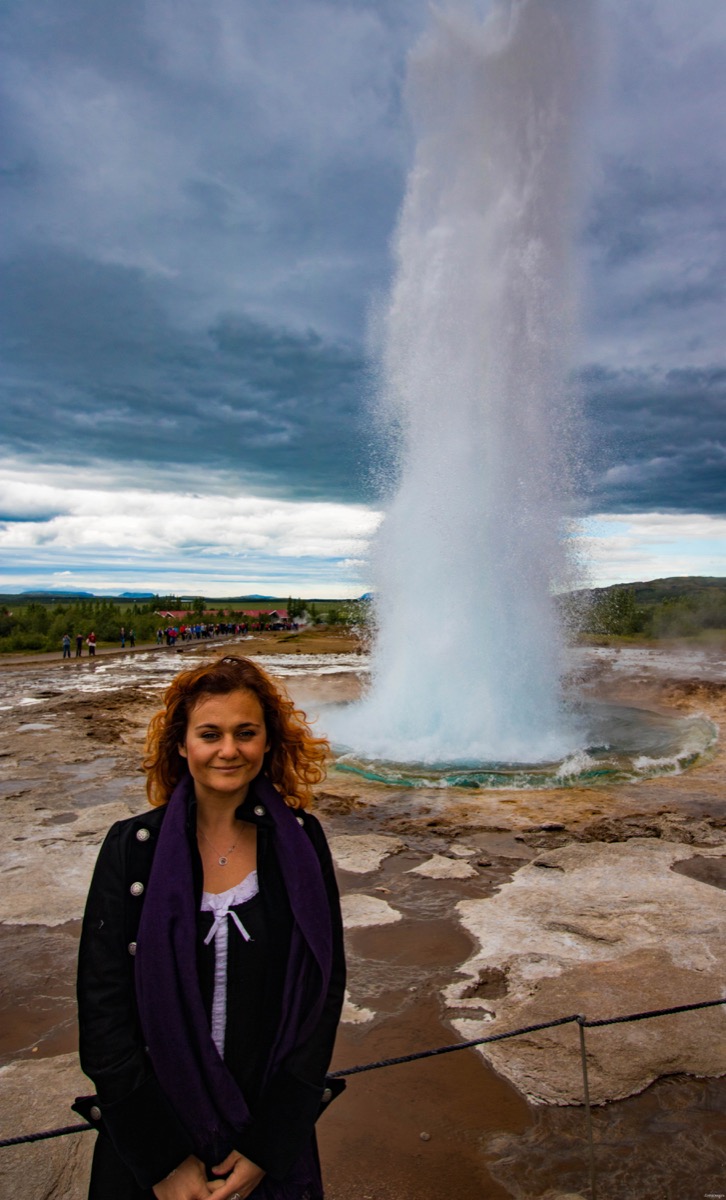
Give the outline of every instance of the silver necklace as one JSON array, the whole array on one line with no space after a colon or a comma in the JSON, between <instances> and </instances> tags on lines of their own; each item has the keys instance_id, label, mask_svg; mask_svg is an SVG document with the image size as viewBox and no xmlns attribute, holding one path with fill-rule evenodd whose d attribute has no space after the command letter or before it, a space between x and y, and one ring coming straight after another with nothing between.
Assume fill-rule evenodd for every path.
<instances>
[{"instance_id":1,"label":"silver necklace","mask_svg":"<svg viewBox=\"0 0 726 1200\"><path fill-rule=\"evenodd\" d=\"M198 831L213 851L217 858L219 865L223 866L227 865L230 856L236 847L237 841L230 846L224 854L219 854L219 852L212 844L207 836L200 827Z\"/></svg>"}]
</instances>

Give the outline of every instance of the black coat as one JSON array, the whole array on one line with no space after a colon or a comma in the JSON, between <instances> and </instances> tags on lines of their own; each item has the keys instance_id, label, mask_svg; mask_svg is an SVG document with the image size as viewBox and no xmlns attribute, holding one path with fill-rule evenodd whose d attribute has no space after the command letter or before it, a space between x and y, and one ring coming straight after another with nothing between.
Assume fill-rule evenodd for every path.
<instances>
[{"instance_id":1,"label":"black coat","mask_svg":"<svg viewBox=\"0 0 726 1200\"><path fill-rule=\"evenodd\" d=\"M79 951L78 996L81 1066L96 1085L98 1096L77 1101L77 1110L108 1135L98 1139L90 1195L91 1200L118 1200L151 1195L150 1189L192 1152L191 1141L155 1076L144 1047L136 1003L134 969L136 938L156 843L166 810L163 806L113 825L100 850L88 897ZM331 910L334 938L333 967L328 995L317 1029L264 1087L251 1106L253 1121L238 1134L236 1148L275 1178L284 1178L310 1137L321 1108L341 1087L340 1081L325 1081L325 1075L331 1056L344 993L345 969L339 899L330 853L321 826L315 817L301 809L297 814L316 851L321 866ZM257 824L260 889L272 935L272 959L279 963L271 978L281 975L293 918L274 849L274 822L247 802L237 810L237 816ZM202 890L202 868L196 845L194 804L189 813L189 832L198 909Z\"/></svg>"}]
</instances>

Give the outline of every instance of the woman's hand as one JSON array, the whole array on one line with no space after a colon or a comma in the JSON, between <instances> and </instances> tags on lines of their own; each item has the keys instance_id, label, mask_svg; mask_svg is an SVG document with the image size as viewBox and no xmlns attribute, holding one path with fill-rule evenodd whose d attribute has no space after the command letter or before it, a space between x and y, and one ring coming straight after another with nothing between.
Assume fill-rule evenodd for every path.
<instances>
[{"instance_id":1,"label":"woman's hand","mask_svg":"<svg viewBox=\"0 0 726 1200\"><path fill-rule=\"evenodd\" d=\"M218 1186L217 1184L210 1185L207 1180L206 1170L201 1160L194 1156L189 1156L174 1170L164 1179L152 1188L153 1193L157 1200L206 1200L212 1193L212 1189Z\"/></svg>"},{"instance_id":2,"label":"woman's hand","mask_svg":"<svg viewBox=\"0 0 726 1200\"><path fill-rule=\"evenodd\" d=\"M212 1169L214 1174L223 1175L230 1173L226 1180L212 1183L209 1186L215 1200L228 1200L228 1198L237 1198L237 1200L245 1200L261 1181L266 1172L237 1151L233 1150L222 1163Z\"/></svg>"}]
</instances>

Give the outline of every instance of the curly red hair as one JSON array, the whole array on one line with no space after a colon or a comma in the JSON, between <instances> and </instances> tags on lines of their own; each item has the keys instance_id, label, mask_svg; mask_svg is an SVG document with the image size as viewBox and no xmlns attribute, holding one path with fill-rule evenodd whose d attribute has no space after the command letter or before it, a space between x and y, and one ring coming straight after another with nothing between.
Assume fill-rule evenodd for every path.
<instances>
[{"instance_id":1,"label":"curly red hair","mask_svg":"<svg viewBox=\"0 0 726 1200\"><path fill-rule=\"evenodd\" d=\"M229 694L240 689L255 694L262 708L270 749L266 752L262 770L292 808L308 808L312 800L312 788L325 777L324 763L329 747L326 739L313 736L304 713L296 708L283 689L249 658L226 656L203 666L182 672L175 678L165 694L163 709L152 718L147 732L143 768L147 774L146 789L151 806L161 806L168 802L175 787L187 770L186 761L179 752L179 746L185 743L188 719L193 708L202 696Z\"/></svg>"}]
</instances>

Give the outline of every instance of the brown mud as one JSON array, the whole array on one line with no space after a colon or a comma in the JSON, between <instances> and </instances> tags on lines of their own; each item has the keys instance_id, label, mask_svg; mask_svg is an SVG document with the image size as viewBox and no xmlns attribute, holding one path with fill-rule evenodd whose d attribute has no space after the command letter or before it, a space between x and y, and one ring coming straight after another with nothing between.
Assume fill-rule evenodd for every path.
<instances>
[{"instance_id":1,"label":"brown mud","mask_svg":"<svg viewBox=\"0 0 726 1200\"><path fill-rule=\"evenodd\" d=\"M541 850L577 842L662 838L694 847L674 869L719 889L725 886L726 859L702 854L726 842L726 759L720 745L710 759L687 773L627 785L531 792L470 793L386 788L332 771L317 795L317 809L329 835L381 833L398 837L405 845L373 874L340 873L342 893L368 892L394 903L403 918L394 925L349 930L350 997L371 1019L341 1026L333 1067L339 1069L458 1042L440 992L474 948L453 907L461 898L491 896ZM82 694L53 685L70 664L36 663L5 672L35 703L4 712L0 741L0 831L6 849L0 947L4 967L0 1003L0 1062L56 1056L75 1047L74 977L78 919L96 848L110 821L146 807L139 762L145 724L160 702L156 678ZM464 1050L352 1076L346 1093L321 1120L319 1134L330 1200L459 1200L588 1195L588 1160L584 1109L533 1106L474 1051ZM642 1094L595 1110L594 1125L599 1200L693 1200L726 1191L726 1147L722 1115L726 1105L726 1081L683 1076L661 1079ZM619 675L602 668L586 684L601 695L648 707L706 713L720 726L726 718L726 687L722 680ZM473 879L424 880L409 870L427 854L447 854L463 838L478 872ZM351 697L359 686L352 676L315 677L310 673L290 685L295 700L314 713L317 704ZM234 647L234 652L293 653L299 646L276 637ZM494 975L479 982L483 993L495 999L502 982ZM617 1054L617 1028L587 1034L610 1038ZM12 1134L12 1114L2 1113L2 1133ZM336 641L331 652L350 653L352 646ZM304 653L326 652L307 640ZM66 1124L72 1114L59 1110L57 1124Z\"/></svg>"}]
</instances>

